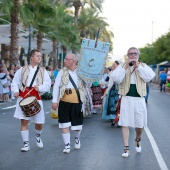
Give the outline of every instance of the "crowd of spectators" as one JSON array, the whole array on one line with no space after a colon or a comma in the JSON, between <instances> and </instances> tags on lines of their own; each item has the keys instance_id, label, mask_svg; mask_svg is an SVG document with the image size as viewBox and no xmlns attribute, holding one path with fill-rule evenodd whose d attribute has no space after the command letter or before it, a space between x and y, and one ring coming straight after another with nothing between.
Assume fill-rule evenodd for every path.
<instances>
[{"instance_id":1,"label":"crowd of spectators","mask_svg":"<svg viewBox=\"0 0 170 170\"><path fill-rule=\"evenodd\" d=\"M21 66L10 65L10 66L8 69L7 67L3 60L1 60L0 63L0 103L7 102L9 102L15 99L12 92L11 91L11 83L15 73L20 67Z\"/></svg>"}]
</instances>

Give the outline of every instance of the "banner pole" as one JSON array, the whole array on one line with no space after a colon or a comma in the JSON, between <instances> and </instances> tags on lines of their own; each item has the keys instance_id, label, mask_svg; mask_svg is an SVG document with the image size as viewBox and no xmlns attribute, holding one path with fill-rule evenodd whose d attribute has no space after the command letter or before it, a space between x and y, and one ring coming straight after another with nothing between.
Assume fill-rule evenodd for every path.
<instances>
[{"instance_id":1,"label":"banner pole","mask_svg":"<svg viewBox=\"0 0 170 170\"><path fill-rule=\"evenodd\" d=\"M100 31L100 27L99 26L96 38L95 47L96 49L97 45L97 44L99 36Z\"/></svg>"}]
</instances>

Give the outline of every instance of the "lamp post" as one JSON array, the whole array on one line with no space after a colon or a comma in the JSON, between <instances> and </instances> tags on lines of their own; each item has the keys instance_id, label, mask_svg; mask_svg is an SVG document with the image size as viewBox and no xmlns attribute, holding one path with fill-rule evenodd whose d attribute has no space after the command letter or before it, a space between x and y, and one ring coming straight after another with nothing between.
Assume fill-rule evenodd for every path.
<instances>
[{"instance_id":1,"label":"lamp post","mask_svg":"<svg viewBox=\"0 0 170 170\"><path fill-rule=\"evenodd\" d=\"M61 68L63 68L63 50L61 53Z\"/></svg>"},{"instance_id":2,"label":"lamp post","mask_svg":"<svg viewBox=\"0 0 170 170\"><path fill-rule=\"evenodd\" d=\"M32 31L32 27L30 23L29 28L29 39L28 50L28 54L27 61L29 65L30 63L30 58L31 44L31 39Z\"/></svg>"},{"instance_id":3,"label":"lamp post","mask_svg":"<svg viewBox=\"0 0 170 170\"><path fill-rule=\"evenodd\" d=\"M59 42L57 42L57 46L56 55L56 61L54 67L56 67L57 66L58 68L57 64L58 66L59 56ZM57 63L56 64L56 62L57 62Z\"/></svg>"}]
</instances>

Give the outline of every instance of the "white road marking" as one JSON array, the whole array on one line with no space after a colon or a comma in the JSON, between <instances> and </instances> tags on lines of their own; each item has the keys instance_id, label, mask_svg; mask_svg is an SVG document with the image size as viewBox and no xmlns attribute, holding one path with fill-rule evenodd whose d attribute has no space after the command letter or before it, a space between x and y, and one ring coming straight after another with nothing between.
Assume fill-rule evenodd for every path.
<instances>
[{"instance_id":1,"label":"white road marking","mask_svg":"<svg viewBox=\"0 0 170 170\"><path fill-rule=\"evenodd\" d=\"M15 105L11 106L3 108L2 109L4 110L14 108L17 106Z\"/></svg>"},{"instance_id":2,"label":"white road marking","mask_svg":"<svg viewBox=\"0 0 170 170\"><path fill-rule=\"evenodd\" d=\"M159 165L161 169L162 170L168 170L168 168L160 152L155 140L154 139L149 129L147 128L145 128L145 131L147 135L153 149L155 155L157 159Z\"/></svg>"},{"instance_id":3,"label":"white road marking","mask_svg":"<svg viewBox=\"0 0 170 170\"><path fill-rule=\"evenodd\" d=\"M49 114L49 112L45 112L45 114Z\"/></svg>"}]
</instances>

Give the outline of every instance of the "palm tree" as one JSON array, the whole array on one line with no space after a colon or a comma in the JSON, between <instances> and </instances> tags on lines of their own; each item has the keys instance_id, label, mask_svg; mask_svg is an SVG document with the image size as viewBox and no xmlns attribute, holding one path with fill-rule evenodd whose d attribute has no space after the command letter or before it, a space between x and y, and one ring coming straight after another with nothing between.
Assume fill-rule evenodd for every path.
<instances>
[{"instance_id":1,"label":"palm tree","mask_svg":"<svg viewBox=\"0 0 170 170\"><path fill-rule=\"evenodd\" d=\"M54 66L56 66L58 61L57 62L57 57L54 57L56 53L57 43L60 42L63 48L62 49L66 50L66 47L69 47L74 50L79 48L79 36L77 35L77 31L78 32L73 24L73 19L74 19L69 13L66 9L65 6L59 6L57 7L56 8L56 14L55 18L56 18L55 22L48 27L48 30L50 31L47 32L48 36L52 39L53 43L53 51L51 54L51 55L54 59Z\"/></svg>"},{"instance_id":2,"label":"palm tree","mask_svg":"<svg viewBox=\"0 0 170 170\"><path fill-rule=\"evenodd\" d=\"M42 41L44 33L48 32L48 28L51 23L54 22L55 18L55 10L48 1L49 0L28 0L30 1L25 1L23 4L28 11L30 11L31 14L32 12L33 17L30 21L29 19L26 20L23 18L22 17L24 25L27 26L30 24L32 24L34 28L38 30L36 34L37 38L37 49L42 50Z\"/></svg>"},{"instance_id":3,"label":"palm tree","mask_svg":"<svg viewBox=\"0 0 170 170\"><path fill-rule=\"evenodd\" d=\"M87 8L81 11L78 21L78 28L80 32L80 36L83 38L96 39L97 31L98 31L97 28L100 28L101 31L100 32L99 40L101 41L108 42L112 45L112 41L111 41L113 37L114 36L112 32L107 29L107 28L109 25L105 20L105 18L99 16L99 12L97 12L93 9L89 8Z\"/></svg>"},{"instance_id":4,"label":"palm tree","mask_svg":"<svg viewBox=\"0 0 170 170\"><path fill-rule=\"evenodd\" d=\"M0 7L4 13L11 15L11 34L10 53L10 58L12 63L14 64L18 64L19 59L18 50L19 43L18 42L19 36L18 38L19 29L18 31L19 25L19 21L18 17L20 16L20 18L22 21L23 25L27 27L30 24L32 24L34 28L38 29L37 38L37 48L41 51L42 42L43 34L42 32L46 30L48 26L50 19L54 16L54 12L53 8L48 2L48 0L35 0L37 1L31 0L2 0L1 6Z\"/></svg>"},{"instance_id":5,"label":"palm tree","mask_svg":"<svg viewBox=\"0 0 170 170\"><path fill-rule=\"evenodd\" d=\"M99 9L100 11L102 10L102 6L103 0L51 0L51 3L56 4L58 4L59 3L67 6L70 7L74 6L75 9L74 14L75 19L74 24L77 25L77 21L80 7L84 8L84 7L86 3L91 6L94 10L95 7L95 9Z\"/></svg>"},{"instance_id":6,"label":"palm tree","mask_svg":"<svg viewBox=\"0 0 170 170\"><path fill-rule=\"evenodd\" d=\"M24 19L25 20L32 18L32 16L29 10L28 10L21 4L25 1L23 0L1 0L0 7L1 11L5 14L5 18L9 16L10 16L11 27L11 31L10 52L10 62L13 64L19 64L19 56L18 52L19 44L19 17Z\"/></svg>"},{"instance_id":7,"label":"palm tree","mask_svg":"<svg viewBox=\"0 0 170 170\"><path fill-rule=\"evenodd\" d=\"M19 44L18 37L19 29L18 31L19 23L19 17L18 19L19 13L19 0L1 0L0 8L2 12L11 16L10 19L11 17L11 34L10 51L10 58L11 64L18 64L19 58L18 50Z\"/></svg>"}]
</instances>

